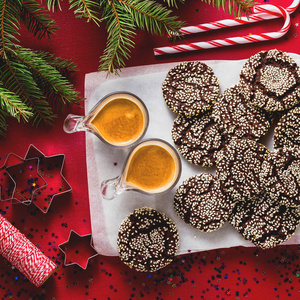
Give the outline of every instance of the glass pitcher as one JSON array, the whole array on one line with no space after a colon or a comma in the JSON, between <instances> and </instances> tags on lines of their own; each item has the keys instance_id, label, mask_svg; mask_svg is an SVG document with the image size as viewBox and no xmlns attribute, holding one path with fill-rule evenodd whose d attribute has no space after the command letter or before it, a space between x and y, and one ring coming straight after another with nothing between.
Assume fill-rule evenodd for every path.
<instances>
[{"instance_id":1,"label":"glass pitcher","mask_svg":"<svg viewBox=\"0 0 300 300\"><path fill-rule=\"evenodd\" d=\"M103 181L101 184L101 194L104 199L111 200L121 193L127 190L133 190L148 194L156 194L165 192L175 186L181 174L181 160L176 150L168 143L160 139L150 139L142 142L135 146L130 153L123 169L122 174L117 177Z\"/></svg>"},{"instance_id":2,"label":"glass pitcher","mask_svg":"<svg viewBox=\"0 0 300 300\"><path fill-rule=\"evenodd\" d=\"M70 114L67 117L64 122L63 128L65 132L70 133L81 131L87 131L94 134L107 144L118 147L128 147L140 141L144 135L148 127L149 121L149 114L147 108L141 99L132 93L126 92L115 92L106 96L100 100L86 116L81 116Z\"/></svg>"}]
</instances>

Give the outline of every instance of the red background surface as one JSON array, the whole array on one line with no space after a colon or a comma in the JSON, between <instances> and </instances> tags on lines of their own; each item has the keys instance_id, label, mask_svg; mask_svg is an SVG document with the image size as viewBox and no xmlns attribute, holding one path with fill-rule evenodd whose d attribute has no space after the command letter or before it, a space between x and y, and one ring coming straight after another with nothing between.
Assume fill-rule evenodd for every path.
<instances>
[{"instance_id":1,"label":"red background surface","mask_svg":"<svg viewBox=\"0 0 300 300\"><path fill-rule=\"evenodd\" d=\"M62 129L63 120L68 113L83 114L83 108L71 107L63 112L58 112L59 116L52 127L42 125L37 128L27 124L19 124L13 120L9 120L9 128L6 137L0 137L0 145L1 167L5 154L14 153L24 157L30 144L34 145L47 156L65 154L63 174L73 189L72 193L54 199L48 212L44 214L33 205L13 205L9 202L0 202L0 212L48 256L58 264L56 271L41 287L35 287L5 259L0 256L0 299L165 299L262 299L300 299L300 271L299 246L281 246L268 250L240 247L202 252L177 257L172 265L152 274L142 274L128 268L116 257L107 257L99 255L90 259L85 270L76 265L64 266L65 257L58 246L67 241L71 230L81 235L91 234L85 156L85 133L69 135L64 133ZM96 71L106 43L106 33L104 24L99 28L93 24L75 18L72 10L67 9L67 1L63 1L62 10L53 15L60 28L55 37L50 40L45 39L40 41L22 29L21 45L35 49L42 49L61 57L74 60L80 70L72 76L72 81L84 97L84 75ZM152 48L168 45L166 38L156 37L140 31L135 40L136 46L126 66L134 66L188 60L223 59L240 59L247 58L259 51L275 48L300 54L299 39L300 9L291 16L292 24L288 33L281 39L267 42L185 53L170 56L154 57ZM190 25L228 18L228 15L198 0L186 0L186 4L180 6L176 13ZM253 25L222 30L186 38L187 41L197 41L278 30L283 25L283 19L278 19ZM76 255L79 261L85 261L91 253L85 250L87 238L77 245ZM292 1L269 0L260 3L278 4L287 7Z\"/></svg>"}]
</instances>

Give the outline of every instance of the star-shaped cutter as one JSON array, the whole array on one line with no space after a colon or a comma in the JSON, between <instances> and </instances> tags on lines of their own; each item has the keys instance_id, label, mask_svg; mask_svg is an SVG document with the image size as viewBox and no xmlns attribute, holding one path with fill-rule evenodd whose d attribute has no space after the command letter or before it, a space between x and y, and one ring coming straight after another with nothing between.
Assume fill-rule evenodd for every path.
<instances>
[{"instance_id":1,"label":"star-shaped cutter","mask_svg":"<svg viewBox=\"0 0 300 300\"><path fill-rule=\"evenodd\" d=\"M4 165L1 169L0 177L1 179L1 195L0 199L3 201L9 200L13 203L21 203L27 205L31 204L31 202L36 191L46 186L46 182L38 173L38 166L39 162L37 158L33 158L23 159L14 153L10 153L7 157Z\"/></svg>"},{"instance_id":2,"label":"star-shaped cutter","mask_svg":"<svg viewBox=\"0 0 300 300\"><path fill-rule=\"evenodd\" d=\"M79 235L78 233L73 230L71 230L67 241L63 243L58 246L60 250L64 253L64 266L77 265L85 270L87 268L89 260L98 255L98 253L95 249L93 245L92 234L83 235ZM85 255L79 255L82 251Z\"/></svg>"},{"instance_id":3,"label":"star-shaped cutter","mask_svg":"<svg viewBox=\"0 0 300 300\"><path fill-rule=\"evenodd\" d=\"M71 187L63 175L62 172L65 159L65 155L61 154L50 156L46 156L38 149L34 145L30 145L24 159L39 158L39 167L38 172L41 177L48 183L43 187L37 190L33 197L32 201L43 213L47 213L54 198L63 195L63 194L73 192Z\"/></svg>"},{"instance_id":4,"label":"star-shaped cutter","mask_svg":"<svg viewBox=\"0 0 300 300\"><path fill-rule=\"evenodd\" d=\"M32 203L40 209L43 213L47 213L54 198L66 193L70 193L72 189L62 173L65 157L65 156L61 154L52 156L46 156L38 149L34 145L30 145L24 159L13 153L8 155L4 164L0 169L0 200L4 201L10 200L14 203L22 203L28 205ZM12 163L13 159L19 161L16 163ZM22 189L18 188L19 184ZM27 173L32 171L32 174Z\"/></svg>"}]
</instances>

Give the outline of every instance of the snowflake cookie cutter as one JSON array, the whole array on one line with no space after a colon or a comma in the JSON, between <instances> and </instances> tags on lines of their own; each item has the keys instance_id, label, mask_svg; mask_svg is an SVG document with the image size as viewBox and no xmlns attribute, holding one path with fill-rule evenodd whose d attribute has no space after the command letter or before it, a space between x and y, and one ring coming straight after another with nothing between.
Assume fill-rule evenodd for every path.
<instances>
[{"instance_id":1,"label":"snowflake cookie cutter","mask_svg":"<svg viewBox=\"0 0 300 300\"><path fill-rule=\"evenodd\" d=\"M59 245L58 247L64 255L64 266L76 265L80 267L85 270L87 267L90 260L100 254L94 249L93 243L92 234L80 235L76 232L74 230L70 230L69 236L67 241Z\"/></svg>"}]
</instances>

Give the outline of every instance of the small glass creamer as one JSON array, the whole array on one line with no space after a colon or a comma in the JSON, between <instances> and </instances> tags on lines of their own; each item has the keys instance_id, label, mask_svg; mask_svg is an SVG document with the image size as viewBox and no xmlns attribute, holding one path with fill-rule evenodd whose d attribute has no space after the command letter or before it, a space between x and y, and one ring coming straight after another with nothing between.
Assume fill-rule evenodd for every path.
<instances>
[{"instance_id":1,"label":"small glass creamer","mask_svg":"<svg viewBox=\"0 0 300 300\"><path fill-rule=\"evenodd\" d=\"M102 98L86 116L68 115L64 122L64 131L68 133L73 133L79 131L86 131L91 132L101 139L104 142L110 145L118 147L128 147L140 141L144 135L148 127L149 121L149 114L147 108L141 99L132 93L126 92L114 92Z\"/></svg>"},{"instance_id":2,"label":"small glass creamer","mask_svg":"<svg viewBox=\"0 0 300 300\"><path fill-rule=\"evenodd\" d=\"M152 195L165 192L175 186L181 174L181 161L179 156L175 149L170 144L163 140L159 139L150 139L141 142L132 149L124 166L122 173L117 177L103 181L101 184L101 196L107 200L111 200L121 193L127 190L132 190Z\"/></svg>"}]
</instances>

